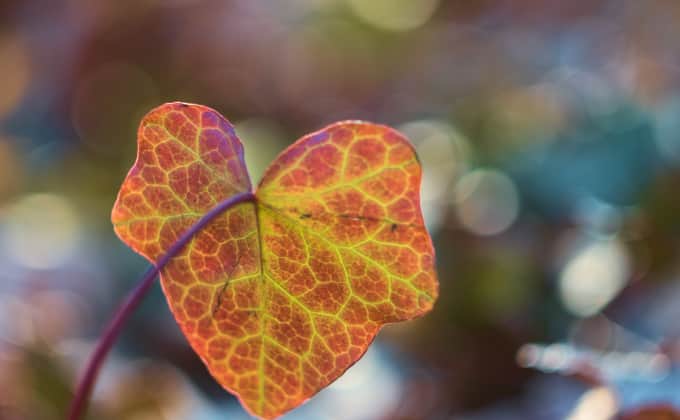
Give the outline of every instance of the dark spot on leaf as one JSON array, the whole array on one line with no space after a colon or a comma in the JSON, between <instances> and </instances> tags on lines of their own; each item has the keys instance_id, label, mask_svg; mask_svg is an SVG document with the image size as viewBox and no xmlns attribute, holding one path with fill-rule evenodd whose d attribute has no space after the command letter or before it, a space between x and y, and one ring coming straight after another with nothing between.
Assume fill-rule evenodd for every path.
<instances>
[{"instance_id":1,"label":"dark spot on leaf","mask_svg":"<svg viewBox=\"0 0 680 420\"><path fill-rule=\"evenodd\" d=\"M395 232L396 231L398 226L396 226L398 225L393 223L391 226L391 228L390 228L392 232Z\"/></svg>"},{"instance_id":2,"label":"dark spot on leaf","mask_svg":"<svg viewBox=\"0 0 680 420\"><path fill-rule=\"evenodd\" d=\"M228 279L227 281L225 281L222 287L218 293L214 307L213 306L212 317L214 318L222 303L222 297L228 287L229 281Z\"/></svg>"},{"instance_id":3,"label":"dark spot on leaf","mask_svg":"<svg viewBox=\"0 0 680 420\"><path fill-rule=\"evenodd\" d=\"M241 256L240 253L237 256L236 260L229 272L227 278L223 284L217 295L216 300L212 313L212 317L215 318L215 316L222 303L222 297L226 291L229 284L231 278L234 272L240 261Z\"/></svg>"},{"instance_id":4,"label":"dark spot on leaf","mask_svg":"<svg viewBox=\"0 0 680 420\"><path fill-rule=\"evenodd\" d=\"M304 213L300 215L300 219L306 219L311 217L311 214L309 213Z\"/></svg>"}]
</instances>

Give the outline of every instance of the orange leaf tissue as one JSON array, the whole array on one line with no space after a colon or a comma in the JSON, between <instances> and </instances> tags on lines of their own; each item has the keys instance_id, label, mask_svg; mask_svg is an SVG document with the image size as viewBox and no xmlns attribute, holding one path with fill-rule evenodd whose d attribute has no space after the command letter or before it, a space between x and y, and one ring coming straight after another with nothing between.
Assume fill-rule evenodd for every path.
<instances>
[{"instance_id":1,"label":"orange leaf tissue","mask_svg":"<svg viewBox=\"0 0 680 420\"><path fill-rule=\"evenodd\" d=\"M193 226L185 245L159 267L162 287L173 315L190 344L217 382L238 397L246 411L262 419L273 419L297 407L340 376L363 355L383 324L413 319L430 311L439 294L433 246L423 221L420 205L421 168L412 145L402 134L386 126L359 121L341 121L299 139L274 160L254 190L244 162L243 148L230 123L219 113L205 106L172 102L154 109L144 118L138 132L138 157L123 183L111 215L116 233L124 242L155 265ZM231 197L241 198L218 210L214 209ZM202 228L193 227L202 219Z\"/></svg>"}]
</instances>

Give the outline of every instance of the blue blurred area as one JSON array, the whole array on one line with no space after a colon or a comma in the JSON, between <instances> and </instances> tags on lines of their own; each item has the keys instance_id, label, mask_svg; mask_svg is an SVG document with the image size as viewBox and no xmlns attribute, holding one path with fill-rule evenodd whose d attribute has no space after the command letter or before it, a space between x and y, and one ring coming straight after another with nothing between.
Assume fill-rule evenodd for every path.
<instances>
[{"instance_id":1,"label":"blue blurred area","mask_svg":"<svg viewBox=\"0 0 680 420\"><path fill-rule=\"evenodd\" d=\"M594 119L572 127L561 136L514 155L510 163L509 171L514 174L526 197L532 205L552 216L566 218L577 210L575 206L587 199L594 198L615 206L634 206L650 187L664 164L654 141L653 128L649 117L633 110L621 110L614 114Z\"/></svg>"}]
</instances>

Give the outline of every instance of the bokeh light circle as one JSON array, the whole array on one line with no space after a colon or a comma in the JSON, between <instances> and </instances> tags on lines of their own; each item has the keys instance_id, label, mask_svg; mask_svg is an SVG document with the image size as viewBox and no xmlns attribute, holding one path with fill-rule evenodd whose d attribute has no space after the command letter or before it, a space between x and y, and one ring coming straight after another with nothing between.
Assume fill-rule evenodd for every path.
<instances>
[{"instance_id":1,"label":"bokeh light circle","mask_svg":"<svg viewBox=\"0 0 680 420\"><path fill-rule=\"evenodd\" d=\"M454 192L454 203L456 207L456 213L463 228L477 235L494 235L502 232L509 228L518 216L520 205L519 194L513 181L506 175L500 171L489 169L477 169L464 175L456 185Z\"/></svg>"},{"instance_id":2,"label":"bokeh light circle","mask_svg":"<svg viewBox=\"0 0 680 420\"><path fill-rule=\"evenodd\" d=\"M50 269L58 267L64 263L73 255L76 250L80 235L78 217L70 203L63 197L55 194L39 193L24 196L4 210L2 220L4 227L3 244L4 252L15 262L28 268L37 269Z\"/></svg>"},{"instance_id":3,"label":"bokeh light circle","mask_svg":"<svg viewBox=\"0 0 680 420\"><path fill-rule=\"evenodd\" d=\"M394 31L405 31L414 29L423 25L431 18L438 6L440 0L420 0L416 1L408 0L347 0L353 12L363 21L377 28Z\"/></svg>"},{"instance_id":4,"label":"bokeh light circle","mask_svg":"<svg viewBox=\"0 0 680 420\"><path fill-rule=\"evenodd\" d=\"M594 315L613 299L626 284L630 269L630 263L626 248L616 239L610 240L596 240L580 248L566 264L560 276L559 283L559 291L561 299L568 310L576 315L584 317Z\"/></svg>"}]
</instances>

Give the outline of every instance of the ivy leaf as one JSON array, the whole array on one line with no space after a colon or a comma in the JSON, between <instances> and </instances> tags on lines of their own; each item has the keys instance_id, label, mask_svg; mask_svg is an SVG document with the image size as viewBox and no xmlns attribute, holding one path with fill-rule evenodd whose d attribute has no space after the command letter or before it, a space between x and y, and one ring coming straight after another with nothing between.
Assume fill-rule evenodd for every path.
<instances>
[{"instance_id":1,"label":"ivy leaf","mask_svg":"<svg viewBox=\"0 0 680 420\"><path fill-rule=\"evenodd\" d=\"M161 272L161 284L171 309L183 333L219 384L236 395L250 413L261 418L275 418L298 406L333 381L362 356L383 324L415 318L431 310L438 293L432 244L421 216L419 194L421 170L412 146L402 135L388 127L357 121L336 123L295 142L270 165L256 191L254 200L234 206L212 220ZM200 105L169 103L152 110L139 127L137 160L124 181L111 215L116 233L129 247L155 263L193 223L224 199L252 189L243 157L243 148L230 123L214 110Z\"/></svg>"}]
</instances>

